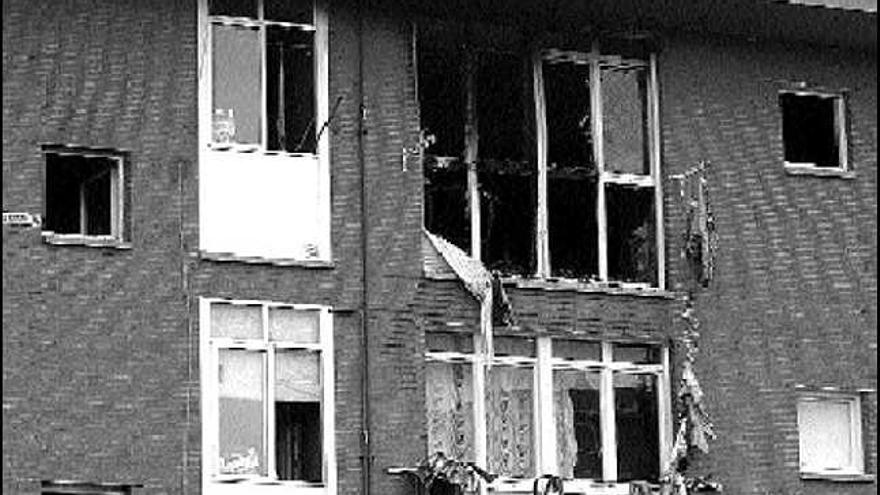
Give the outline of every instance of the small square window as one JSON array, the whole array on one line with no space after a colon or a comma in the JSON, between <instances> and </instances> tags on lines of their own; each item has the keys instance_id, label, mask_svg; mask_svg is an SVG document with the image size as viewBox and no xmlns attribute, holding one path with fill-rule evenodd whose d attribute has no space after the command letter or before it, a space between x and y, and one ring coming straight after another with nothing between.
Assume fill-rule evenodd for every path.
<instances>
[{"instance_id":1,"label":"small square window","mask_svg":"<svg viewBox=\"0 0 880 495\"><path fill-rule=\"evenodd\" d=\"M782 114L783 137L785 165L789 168L829 170L847 170L845 104L843 95L806 92L782 92L779 97Z\"/></svg>"},{"instance_id":2,"label":"small square window","mask_svg":"<svg viewBox=\"0 0 880 495\"><path fill-rule=\"evenodd\" d=\"M858 396L842 394L819 394L800 397L797 410L799 437L800 467L801 473L829 475L861 474L864 470L862 449L860 401Z\"/></svg>"},{"instance_id":3,"label":"small square window","mask_svg":"<svg viewBox=\"0 0 880 495\"><path fill-rule=\"evenodd\" d=\"M55 234L123 241L126 224L124 213L125 203L124 159L119 155L78 150L53 148L46 150L45 189L45 219L44 230Z\"/></svg>"}]
</instances>

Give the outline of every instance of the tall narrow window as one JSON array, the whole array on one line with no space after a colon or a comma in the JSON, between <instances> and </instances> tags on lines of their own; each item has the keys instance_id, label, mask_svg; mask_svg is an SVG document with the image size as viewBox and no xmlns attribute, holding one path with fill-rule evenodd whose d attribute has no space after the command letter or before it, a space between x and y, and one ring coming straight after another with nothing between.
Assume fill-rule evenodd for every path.
<instances>
[{"instance_id":1,"label":"tall narrow window","mask_svg":"<svg viewBox=\"0 0 880 495\"><path fill-rule=\"evenodd\" d=\"M327 309L314 306L298 306L269 303L244 303L216 300L203 300L205 332L203 339L203 361L207 363L204 375L211 378L206 384L205 419L205 444L210 457L206 461L206 475L209 482L233 479L269 480L324 486L332 469L327 460L333 457L327 449L332 443L332 430L328 428L328 415L332 415L332 387L326 377L331 376L331 337Z\"/></svg>"}]
</instances>

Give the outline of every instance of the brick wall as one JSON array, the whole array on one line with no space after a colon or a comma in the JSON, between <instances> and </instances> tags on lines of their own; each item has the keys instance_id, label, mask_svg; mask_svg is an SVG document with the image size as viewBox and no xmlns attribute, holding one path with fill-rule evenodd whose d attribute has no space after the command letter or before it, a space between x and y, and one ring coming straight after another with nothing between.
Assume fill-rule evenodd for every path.
<instances>
[{"instance_id":1,"label":"brick wall","mask_svg":"<svg viewBox=\"0 0 880 495\"><path fill-rule=\"evenodd\" d=\"M851 50L753 42L727 39L669 38L659 59L662 98L663 164L667 174L680 173L702 160L710 160L709 189L719 235L716 281L697 295L697 315L704 321L698 367L719 434L712 456L698 467L717 474L732 493L874 493L877 484L847 484L799 480L795 385L876 389L877 315L877 183L876 54ZM847 89L850 153L855 179L788 176L782 166L781 116L776 95L782 81L801 81L828 88ZM677 260L683 219L675 182L666 179L668 260ZM868 471L876 474L876 392L864 395L865 455ZM670 266L672 282L683 280L678 265Z\"/></svg>"}]
</instances>

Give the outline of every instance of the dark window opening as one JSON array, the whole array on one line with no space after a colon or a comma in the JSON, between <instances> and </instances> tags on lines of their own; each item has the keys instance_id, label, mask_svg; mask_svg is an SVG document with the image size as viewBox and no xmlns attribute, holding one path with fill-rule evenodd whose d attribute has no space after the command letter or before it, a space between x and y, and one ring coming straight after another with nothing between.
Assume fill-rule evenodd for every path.
<instances>
[{"instance_id":1,"label":"dark window opening","mask_svg":"<svg viewBox=\"0 0 880 495\"><path fill-rule=\"evenodd\" d=\"M535 233L537 196L535 170L531 164L494 164L490 162L480 163L480 170L478 176L481 200L482 258L488 268L506 275L515 275L528 276L535 273Z\"/></svg>"},{"instance_id":2,"label":"dark window opening","mask_svg":"<svg viewBox=\"0 0 880 495\"><path fill-rule=\"evenodd\" d=\"M462 63L464 54L454 42L444 44L442 39L431 38L430 32L419 38L418 61L418 80L421 126L422 131L434 137L434 142L425 150L426 154L436 157L453 157L461 160L464 150L465 108L465 90Z\"/></svg>"},{"instance_id":3,"label":"dark window opening","mask_svg":"<svg viewBox=\"0 0 880 495\"><path fill-rule=\"evenodd\" d=\"M43 480L41 483L41 495L131 495L133 488L142 486L143 485L112 483L80 482L81 481L57 481Z\"/></svg>"},{"instance_id":4,"label":"dark window opening","mask_svg":"<svg viewBox=\"0 0 880 495\"><path fill-rule=\"evenodd\" d=\"M470 211L468 201L467 170L465 165L461 161L450 162L440 161L427 157L424 164L424 215L425 229L451 242L466 252L470 250Z\"/></svg>"},{"instance_id":5,"label":"dark window opening","mask_svg":"<svg viewBox=\"0 0 880 495\"><path fill-rule=\"evenodd\" d=\"M602 479L602 466L600 410L599 390L573 389L568 391L574 410L574 431L577 447L576 461L574 467L574 477L581 479Z\"/></svg>"},{"instance_id":6,"label":"dark window opening","mask_svg":"<svg viewBox=\"0 0 880 495\"><path fill-rule=\"evenodd\" d=\"M300 480L314 482L321 482L323 478L322 473L322 432L320 408L320 402L275 402L276 432L276 466L279 479L284 480Z\"/></svg>"},{"instance_id":7,"label":"dark window opening","mask_svg":"<svg viewBox=\"0 0 880 495\"><path fill-rule=\"evenodd\" d=\"M779 99L782 111L784 152L785 161L789 163L812 165L818 167L841 167L839 148L839 128L841 124L837 118L838 97L830 97L818 95L808 95L789 93L781 93Z\"/></svg>"},{"instance_id":8,"label":"dark window opening","mask_svg":"<svg viewBox=\"0 0 880 495\"><path fill-rule=\"evenodd\" d=\"M588 279L598 277L596 206L597 171L594 156L592 132L589 69L588 65L571 63L545 63L543 69L548 137L548 156L547 177L548 199L548 240L550 252L551 275L566 278Z\"/></svg>"},{"instance_id":9,"label":"dark window opening","mask_svg":"<svg viewBox=\"0 0 880 495\"><path fill-rule=\"evenodd\" d=\"M314 23L314 13L313 2L310 0L264 0L264 16L266 20L289 22L301 24L310 25Z\"/></svg>"},{"instance_id":10,"label":"dark window opening","mask_svg":"<svg viewBox=\"0 0 880 495\"><path fill-rule=\"evenodd\" d=\"M634 187L607 183L606 193L608 274L610 279L623 282L646 283L656 286L657 282L656 239L656 225L654 211L654 189L649 187Z\"/></svg>"},{"instance_id":11,"label":"dark window opening","mask_svg":"<svg viewBox=\"0 0 880 495\"><path fill-rule=\"evenodd\" d=\"M618 481L642 480L657 481L659 474L659 426L657 414L657 405L656 378L652 375L632 375L616 374L614 388L615 416L616 416Z\"/></svg>"},{"instance_id":12,"label":"dark window opening","mask_svg":"<svg viewBox=\"0 0 880 495\"><path fill-rule=\"evenodd\" d=\"M316 152L316 147L314 70L314 36L312 32L269 26L267 30L267 85L268 149L292 152Z\"/></svg>"},{"instance_id":13,"label":"dark window opening","mask_svg":"<svg viewBox=\"0 0 880 495\"><path fill-rule=\"evenodd\" d=\"M119 165L115 158L46 153L46 196L44 229L60 234L75 234L95 236L119 235L118 226L114 225L117 215L121 214L116 200L117 196Z\"/></svg>"},{"instance_id":14,"label":"dark window opening","mask_svg":"<svg viewBox=\"0 0 880 495\"><path fill-rule=\"evenodd\" d=\"M256 18L258 10L258 0L209 0L209 14L214 15L236 17L245 17Z\"/></svg>"}]
</instances>

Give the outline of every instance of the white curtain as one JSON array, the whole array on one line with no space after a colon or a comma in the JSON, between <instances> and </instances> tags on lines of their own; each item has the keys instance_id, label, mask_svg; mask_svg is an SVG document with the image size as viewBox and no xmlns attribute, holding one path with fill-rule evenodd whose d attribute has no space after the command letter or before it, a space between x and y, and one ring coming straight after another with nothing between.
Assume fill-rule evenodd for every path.
<instances>
[{"instance_id":1,"label":"white curtain","mask_svg":"<svg viewBox=\"0 0 880 495\"><path fill-rule=\"evenodd\" d=\"M490 472L510 477L527 478L535 476L533 423L534 419L533 406L534 369L530 368L521 368L502 366L494 366L487 374L486 398L487 404L488 463Z\"/></svg>"},{"instance_id":2,"label":"white curtain","mask_svg":"<svg viewBox=\"0 0 880 495\"><path fill-rule=\"evenodd\" d=\"M473 388L471 364L429 362L426 368L426 400L428 431L428 454L443 452L446 456L466 461L475 461L474 455Z\"/></svg>"}]
</instances>

